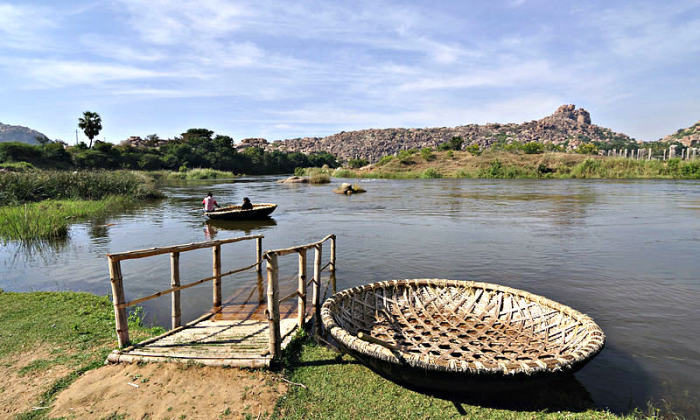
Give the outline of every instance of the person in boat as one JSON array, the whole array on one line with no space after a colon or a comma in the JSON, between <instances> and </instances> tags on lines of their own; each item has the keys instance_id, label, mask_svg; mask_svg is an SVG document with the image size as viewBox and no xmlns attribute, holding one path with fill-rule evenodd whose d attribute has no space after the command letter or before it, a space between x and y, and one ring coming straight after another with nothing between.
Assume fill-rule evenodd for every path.
<instances>
[{"instance_id":1,"label":"person in boat","mask_svg":"<svg viewBox=\"0 0 700 420\"><path fill-rule=\"evenodd\" d=\"M253 208L253 206L248 197L244 197L243 200L243 204L241 205L241 209L244 210L252 210Z\"/></svg>"},{"instance_id":2,"label":"person in boat","mask_svg":"<svg viewBox=\"0 0 700 420\"><path fill-rule=\"evenodd\" d=\"M212 211L216 208L220 207L214 198L211 192L210 191L204 199L203 198L204 211Z\"/></svg>"}]
</instances>

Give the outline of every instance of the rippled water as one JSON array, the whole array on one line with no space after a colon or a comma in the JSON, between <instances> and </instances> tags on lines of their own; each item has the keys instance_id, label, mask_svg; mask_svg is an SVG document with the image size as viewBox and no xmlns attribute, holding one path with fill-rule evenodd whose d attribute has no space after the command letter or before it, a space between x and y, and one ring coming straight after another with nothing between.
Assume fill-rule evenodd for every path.
<instances>
[{"instance_id":1,"label":"rippled water","mask_svg":"<svg viewBox=\"0 0 700 420\"><path fill-rule=\"evenodd\" d=\"M674 410L690 417L698 416L700 380L700 182L656 181L506 180L362 180L368 193L349 197L333 194L330 186L276 184L271 177L253 177L217 183L193 183L165 188L169 199L107 220L97 220L72 226L69 240L49 247L26 247L12 242L0 248L0 287L6 290L77 290L103 294L110 293L105 253L257 233L265 234L264 247L268 249L314 241L331 232L338 235L338 288L394 278L454 278L499 283L546 296L593 316L608 336L605 350L575 375L596 406L623 412L652 400L659 406L668 400ZM244 195L256 202L274 202L280 205L269 222L207 225L198 209L202 197L210 189L220 203L238 203ZM168 256L123 263L127 298L139 297L167 287L169 280ZM202 249L181 255L183 282L211 275L211 253ZM211 287L201 286L183 292L183 312L186 318L195 318L211 303ZM224 270L249 264L254 255L254 243L229 245L223 250ZM145 306L150 321L166 325L169 321L169 299L165 296ZM225 294L234 294L239 285L252 283L249 274L225 282ZM282 279L292 279L296 262L292 256L283 261Z\"/></svg>"}]
</instances>

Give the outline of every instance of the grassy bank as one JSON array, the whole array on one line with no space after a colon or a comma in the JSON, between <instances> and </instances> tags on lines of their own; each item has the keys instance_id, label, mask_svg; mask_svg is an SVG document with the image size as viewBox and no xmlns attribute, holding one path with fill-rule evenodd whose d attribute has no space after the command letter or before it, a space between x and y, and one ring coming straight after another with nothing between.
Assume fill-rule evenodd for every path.
<instances>
[{"instance_id":1,"label":"grassy bank","mask_svg":"<svg viewBox=\"0 0 700 420\"><path fill-rule=\"evenodd\" d=\"M11 293L0 291L0 374L3 378L0 388L0 417L7 418L23 412L18 418L43 418L50 405L56 394L68 386L81 374L102 365L107 355L116 345L113 307L108 297L99 297L88 293L58 292ZM132 339L141 340L162 330L144 328L137 316L130 316L129 323Z\"/></svg>"},{"instance_id":2,"label":"grassy bank","mask_svg":"<svg viewBox=\"0 0 700 420\"><path fill-rule=\"evenodd\" d=\"M385 157L377 163L357 169L343 168L333 171L331 176L340 177L404 179L431 178L499 178L503 179L526 178L588 178L611 179L659 178L674 179L700 179L700 160L686 161L671 159L667 161L651 160L637 160L562 153L520 154L501 151L485 151L478 155L460 151L441 151L425 153L403 151L399 156Z\"/></svg>"},{"instance_id":3,"label":"grassy bank","mask_svg":"<svg viewBox=\"0 0 700 420\"><path fill-rule=\"evenodd\" d=\"M306 388L298 386L290 388L289 393L278 401L277 414L280 418L291 419L321 418L328 419L369 418L418 419L438 418L503 419L563 418L582 419L610 419L621 418L608 412L591 409L592 403L583 399L579 400L564 392L560 392L560 400L548 401L549 396L539 396L544 399L534 408L503 409L494 404L492 409L482 402L455 402L430 396L407 389L383 378L357 362L349 356L336 353L325 347L313 344L309 338L301 338L294 342L286 353L287 379L293 382L304 384ZM653 417L656 413L645 414L637 412L622 418L638 418ZM511 395L503 399L511 402L515 396Z\"/></svg>"},{"instance_id":4,"label":"grassy bank","mask_svg":"<svg viewBox=\"0 0 700 420\"><path fill-rule=\"evenodd\" d=\"M175 171L152 171L144 172L146 175L158 180L192 180L215 179L226 179L238 176L232 172L223 171L206 168L196 168L194 169Z\"/></svg>"},{"instance_id":5,"label":"grassy bank","mask_svg":"<svg viewBox=\"0 0 700 420\"><path fill-rule=\"evenodd\" d=\"M10 240L52 239L66 237L69 224L78 219L105 216L136 205L140 200L160 198L164 195L155 188L153 179L137 172L127 171L47 171L30 169L22 171L0 172L0 201L3 205L0 209L0 239Z\"/></svg>"}]
</instances>

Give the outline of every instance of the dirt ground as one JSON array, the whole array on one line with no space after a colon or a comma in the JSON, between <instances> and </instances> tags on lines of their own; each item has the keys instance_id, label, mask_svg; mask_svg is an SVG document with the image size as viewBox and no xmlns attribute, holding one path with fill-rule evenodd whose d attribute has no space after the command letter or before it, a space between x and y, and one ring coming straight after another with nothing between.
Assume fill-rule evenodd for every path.
<instances>
[{"instance_id":1,"label":"dirt ground","mask_svg":"<svg viewBox=\"0 0 700 420\"><path fill-rule=\"evenodd\" d=\"M278 398L286 392L287 386L278 375L265 371L186 365L175 363L154 363L150 364L130 364L110 365L88 372L57 396L49 417L85 418L190 419L244 418L267 418L272 412Z\"/></svg>"},{"instance_id":2,"label":"dirt ground","mask_svg":"<svg viewBox=\"0 0 700 420\"><path fill-rule=\"evenodd\" d=\"M23 352L10 359L4 360L0 366L0 413L0 418L10 418L15 415L33 409L41 394L57 380L66 376L71 372L70 368L60 365L55 365L47 368L35 369L20 376L19 371L33 362L52 358L48 352L37 350Z\"/></svg>"}]
</instances>

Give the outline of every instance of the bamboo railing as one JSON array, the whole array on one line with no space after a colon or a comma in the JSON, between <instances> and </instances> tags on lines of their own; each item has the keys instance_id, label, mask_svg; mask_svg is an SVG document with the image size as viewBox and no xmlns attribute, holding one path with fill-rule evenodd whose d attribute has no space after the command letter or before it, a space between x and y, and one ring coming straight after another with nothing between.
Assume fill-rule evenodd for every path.
<instances>
[{"instance_id":1,"label":"bamboo railing","mask_svg":"<svg viewBox=\"0 0 700 420\"><path fill-rule=\"evenodd\" d=\"M222 295L221 278L255 268L260 274L262 265L262 243L263 235L253 235L242 237L147 249L111 254L107 254L115 315L117 337L120 349L130 345L127 317L127 308L131 306L171 293L171 320L172 330L181 327L181 314L180 291L212 280L213 305L212 314L221 309ZM121 261L143 258L170 253L171 272L169 288L150 295L129 301L125 301L123 278L121 270ZM212 276L185 284L181 284L179 264L180 258L180 253L203 248L212 248ZM256 239L256 262L248 266L228 271L224 273L221 272L221 245ZM262 296L262 284L258 284L258 289Z\"/></svg>"},{"instance_id":2,"label":"bamboo railing","mask_svg":"<svg viewBox=\"0 0 700 420\"><path fill-rule=\"evenodd\" d=\"M273 250L265 252L264 257L266 261L267 281L267 308L266 313L269 324L269 353L273 359L279 357L281 350L280 317L279 306L281 302L297 297L298 306L297 321L299 328L303 328L306 320L307 302L307 287L312 284L312 297L314 334L318 334L320 330L320 317L321 295L320 291L321 273L328 268L330 273L329 285L335 294L336 288L335 272L336 268L336 237L333 233L314 243ZM298 285L296 291L280 299L279 294L279 272L278 257L298 253ZM311 280L307 282L306 278L307 252L310 248L315 250L314 256L313 275ZM322 267L322 254L323 244L330 239L330 258L328 263Z\"/></svg>"}]
</instances>

